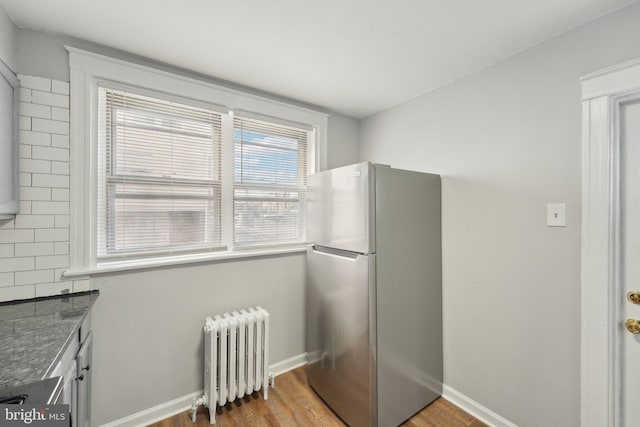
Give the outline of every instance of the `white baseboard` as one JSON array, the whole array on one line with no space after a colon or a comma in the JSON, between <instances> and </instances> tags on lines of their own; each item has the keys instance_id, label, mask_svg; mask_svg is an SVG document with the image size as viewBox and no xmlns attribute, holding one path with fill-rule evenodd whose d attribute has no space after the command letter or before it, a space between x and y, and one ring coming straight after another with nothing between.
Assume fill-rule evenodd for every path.
<instances>
[{"instance_id":1,"label":"white baseboard","mask_svg":"<svg viewBox=\"0 0 640 427\"><path fill-rule=\"evenodd\" d=\"M194 397L201 397L203 394L203 389L158 405L119 419L103 425L102 427L132 427L147 426L151 424L190 409Z\"/></svg>"},{"instance_id":2,"label":"white baseboard","mask_svg":"<svg viewBox=\"0 0 640 427\"><path fill-rule=\"evenodd\" d=\"M276 363L270 365L269 370L272 375L277 376L307 364L307 353L305 352Z\"/></svg>"},{"instance_id":3,"label":"white baseboard","mask_svg":"<svg viewBox=\"0 0 640 427\"><path fill-rule=\"evenodd\" d=\"M100 427L143 427L190 409L194 397L201 397L204 391L201 390L155 406L106 424ZM518 427L518 426L475 401L445 384L443 388L443 397L491 427ZM307 353L303 353L270 365L269 370L275 377L307 364Z\"/></svg>"},{"instance_id":4,"label":"white baseboard","mask_svg":"<svg viewBox=\"0 0 640 427\"><path fill-rule=\"evenodd\" d=\"M494 412L463 394L445 384L443 387L443 395L442 397L449 401L470 414L479 420L492 427L518 427L517 425Z\"/></svg>"},{"instance_id":5,"label":"white baseboard","mask_svg":"<svg viewBox=\"0 0 640 427\"><path fill-rule=\"evenodd\" d=\"M194 397L201 397L203 394L203 390L198 391L155 406L103 425L102 427L143 427L190 409ZM275 376L277 376L304 365L307 363L307 353L303 353L270 365L268 370Z\"/></svg>"}]
</instances>

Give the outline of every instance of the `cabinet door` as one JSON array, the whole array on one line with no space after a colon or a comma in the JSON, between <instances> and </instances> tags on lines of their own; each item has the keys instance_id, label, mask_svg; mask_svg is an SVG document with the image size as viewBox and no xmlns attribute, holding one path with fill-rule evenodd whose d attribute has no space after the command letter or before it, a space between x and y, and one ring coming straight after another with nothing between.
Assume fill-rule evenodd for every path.
<instances>
[{"instance_id":1,"label":"cabinet door","mask_svg":"<svg viewBox=\"0 0 640 427\"><path fill-rule=\"evenodd\" d=\"M76 359L77 372L78 372L76 384L77 388L76 415L76 421L75 425L78 427L89 427L91 415L90 411L91 401L91 386L92 368L91 364L92 356L92 334L90 331L85 340L81 346Z\"/></svg>"},{"instance_id":2,"label":"cabinet door","mask_svg":"<svg viewBox=\"0 0 640 427\"><path fill-rule=\"evenodd\" d=\"M63 375L63 384L62 401L58 403L66 404L70 405L70 411L71 421L72 425L75 425L76 413L75 409L76 407L76 384L77 368L75 363L71 363L66 371Z\"/></svg>"},{"instance_id":3,"label":"cabinet door","mask_svg":"<svg viewBox=\"0 0 640 427\"><path fill-rule=\"evenodd\" d=\"M13 218L18 211L18 150L17 137L18 85L18 80L11 70L0 61L0 219Z\"/></svg>"}]
</instances>

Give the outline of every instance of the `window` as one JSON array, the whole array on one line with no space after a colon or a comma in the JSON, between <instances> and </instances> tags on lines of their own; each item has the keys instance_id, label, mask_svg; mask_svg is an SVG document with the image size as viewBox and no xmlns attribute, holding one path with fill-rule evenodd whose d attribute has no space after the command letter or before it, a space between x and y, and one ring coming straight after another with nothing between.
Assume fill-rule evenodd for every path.
<instances>
[{"instance_id":1,"label":"window","mask_svg":"<svg viewBox=\"0 0 640 427\"><path fill-rule=\"evenodd\" d=\"M200 261L207 259L250 256L299 250L306 237L305 226L306 176L325 165L326 153L327 115L310 109L184 76L78 49L68 47L71 73L71 147L70 271L64 274L68 277L106 271Z\"/></svg>"},{"instance_id":2,"label":"window","mask_svg":"<svg viewBox=\"0 0 640 427\"><path fill-rule=\"evenodd\" d=\"M99 88L98 184L98 259L126 254L188 250L221 247L221 208L220 149L221 145L221 114L212 111L104 87Z\"/></svg>"},{"instance_id":3,"label":"window","mask_svg":"<svg viewBox=\"0 0 640 427\"><path fill-rule=\"evenodd\" d=\"M115 89L103 85L98 88L98 150L97 257L98 261L124 257L157 255L181 252L219 250L229 248L304 242L305 237L304 204L308 167L307 148L310 131L251 118L235 117L204 108L135 93L135 89L127 90ZM226 191L232 194L232 217L226 222L223 217L223 195ZM224 148L222 134L223 115L232 126L228 150ZM232 241L223 241L223 227L233 228ZM233 178L225 182L222 171L231 168Z\"/></svg>"},{"instance_id":4,"label":"window","mask_svg":"<svg viewBox=\"0 0 640 427\"><path fill-rule=\"evenodd\" d=\"M297 129L249 119L235 118L233 125L234 147L234 245L239 246L266 243L303 241L305 228L304 214L307 167L307 146L308 132L301 129Z\"/></svg>"}]
</instances>

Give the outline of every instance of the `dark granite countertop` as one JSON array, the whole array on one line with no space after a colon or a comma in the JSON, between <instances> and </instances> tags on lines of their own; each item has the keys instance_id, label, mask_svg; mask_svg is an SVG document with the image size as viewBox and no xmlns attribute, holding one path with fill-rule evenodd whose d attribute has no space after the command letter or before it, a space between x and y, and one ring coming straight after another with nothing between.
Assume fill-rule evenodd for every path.
<instances>
[{"instance_id":1,"label":"dark granite countertop","mask_svg":"<svg viewBox=\"0 0 640 427\"><path fill-rule=\"evenodd\" d=\"M98 296L98 291L85 292L51 297L0 303L0 388L25 384L41 380L49 375L76 333Z\"/></svg>"}]
</instances>

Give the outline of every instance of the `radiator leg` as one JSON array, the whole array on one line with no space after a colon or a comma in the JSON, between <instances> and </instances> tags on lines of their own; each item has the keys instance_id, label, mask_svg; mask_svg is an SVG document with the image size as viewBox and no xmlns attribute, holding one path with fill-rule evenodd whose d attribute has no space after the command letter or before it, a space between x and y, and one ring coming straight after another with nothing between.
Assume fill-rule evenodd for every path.
<instances>
[{"instance_id":1,"label":"radiator leg","mask_svg":"<svg viewBox=\"0 0 640 427\"><path fill-rule=\"evenodd\" d=\"M191 415L192 423L196 424L196 415L198 407L205 404L205 397L203 396L198 398L193 398L192 402L191 411Z\"/></svg>"}]
</instances>

